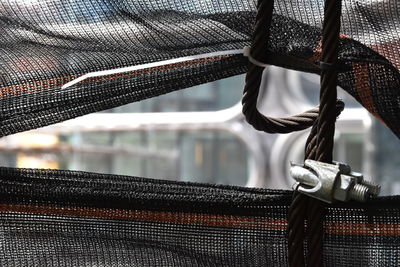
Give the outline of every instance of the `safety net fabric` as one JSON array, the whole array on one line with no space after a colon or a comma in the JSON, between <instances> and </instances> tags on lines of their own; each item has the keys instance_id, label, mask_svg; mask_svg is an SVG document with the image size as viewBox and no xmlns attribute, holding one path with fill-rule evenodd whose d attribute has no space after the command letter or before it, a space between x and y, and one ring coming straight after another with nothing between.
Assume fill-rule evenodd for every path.
<instances>
[{"instance_id":1,"label":"safety net fabric","mask_svg":"<svg viewBox=\"0 0 400 267\"><path fill-rule=\"evenodd\" d=\"M239 53L192 59L185 61L90 78L68 87L62 87L67 83L87 73L95 72L208 53L241 49L250 43L256 11L256 2L251 0L226 0L214 1L194 0L138 1L128 0L114 1L102 0L68 1L50 0L44 1L0 0L0 27L1 31L0 52L0 136L44 126L86 114L114 107L188 87L245 72L248 60ZM396 0L371 0L365 1L343 0L342 37L339 56L339 84L373 114L391 128L396 135L400 135L399 121L400 107L399 73L400 3ZM318 73L321 50L321 28L323 12L323 0L277 0L275 4L275 11L268 50L272 53L267 63L289 68Z\"/></svg>"},{"instance_id":2,"label":"safety net fabric","mask_svg":"<svg viewBox=\"0 0 400 267\"><path fill-rule=\"evenodd\" d=\"M36 128L199 84L246 72L248 60L240 50L250 44L256 12L256 2L248 0L119 0L93 0L47 1L0 0L0 137ZM80 172L0 168L0 266L288 266L287 212L292 198L291 192L285 191L175 182ZM400 2L396 0L343 0L342 28L339 56L339 84L374 115L400 136L399 118L400 114ZM326 266L400 266L400 260L400 200L397 196L371 200L366 204L352 203L327 205L324 209L324 262ZM268 64L315 73L320 73L323 0L276 0L268 51ZM70 82L88 73L117 69L130 66L143 66L134 69L100 75L66 86ZM145 64L181 58L176 62L154 65Z\"/></svg>"},{"instance_id":3,"label":"safety net fabric","mask_svg":"<svg viewBox=\"0 0 400 267\"><path fill-rule=\"evenodd\" d=\"M92 173L0 168L0 191L1 199L0 210L1 232L0 260L1 266L288 266L287 253L287 213L291 200L291 192L283 191L173 182ZM392 197L372 201L366 204L348 203L344 205L327 206L324 224L324 263L328 266L400 266L400 226L400 198Z\"/></svg>"}]
</instances>

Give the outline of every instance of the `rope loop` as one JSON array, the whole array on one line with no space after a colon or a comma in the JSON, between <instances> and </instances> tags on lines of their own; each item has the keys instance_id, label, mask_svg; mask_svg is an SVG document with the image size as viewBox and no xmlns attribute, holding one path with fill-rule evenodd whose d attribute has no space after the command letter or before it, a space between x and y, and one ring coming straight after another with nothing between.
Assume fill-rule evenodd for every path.
<instances>
[{"instance_id":1,"label":"rope loop","mask_svg":"<svg viewBox=\"0 0 400 267\"><path fill-rule=\"evenodd\" d=\"M267 66L266 62L268 58L268 53L266 52L269 36L269 31L271 24L273 11L274 1L259 0L258 5L258 9L253 37L252 47L244 47L244 55L248 57L249 61L249 69L246 76L246 82L242 99L243 113L247 122L257 130L269 133L287 133L304 130L312 126L316 120L319 114L319 108L317 107L300 114L288 117L280 118L269 117L264 115L258 110L257 105L263 70ZM343 109L343 105L338 100L337 111L340 113Z\"/></svg>"}]
</instances>

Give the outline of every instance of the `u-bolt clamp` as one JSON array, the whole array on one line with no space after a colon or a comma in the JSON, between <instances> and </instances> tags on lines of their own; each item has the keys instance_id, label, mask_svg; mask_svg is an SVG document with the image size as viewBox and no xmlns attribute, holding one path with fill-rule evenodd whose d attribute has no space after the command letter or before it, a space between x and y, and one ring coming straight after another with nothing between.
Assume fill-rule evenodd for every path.
<instances>
[{"instance_id":1,"label":"u-bolt clamp","mask_svg":"<svg viewBox=\"0 0 400 267\"><path fill-rule=\"evenodd\" d=\"M336 162L332 164L325 163L312 160L306 160L304 166L291 163L290 175L296 180L296 186L298 191L307 195L328 203L331 203L336 200L343 201L355 200L363 202L372 197L377 196L380 192L380 186L372 183L372 182L364 180L363 175L352 171L349 165Z\"/></svg>"}]
</instances>

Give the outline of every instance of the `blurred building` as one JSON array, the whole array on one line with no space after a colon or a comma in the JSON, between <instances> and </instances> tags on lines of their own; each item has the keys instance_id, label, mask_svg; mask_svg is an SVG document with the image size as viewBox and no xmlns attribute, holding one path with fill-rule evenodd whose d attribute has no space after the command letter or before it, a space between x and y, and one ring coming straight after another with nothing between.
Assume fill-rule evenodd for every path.
<instances>
[{"instance_id":1,"label":"blurred building","mask_svg":"<svg viewBox=\"0 0 400 267\"><path fill-rule=\"evenodd\" d=\"M244 80L243 75L175 92L155 98L95 114L89 115L26 133L18 134L2 139L0 145L0 160L5 166L24 167L57 168L129 175L164 179L279 188L289 188L292 182L288 174L289 161L302 162L304 146L308 131L284 135L270 135L253 130L243 119L240 102ZM393 134L373 118L348 95L340 90L339 94L346 104L346 108L337 123L335 152L335 159L348 163L356 170L384 185L384 194L400 193L400 184L396 184L395 179L400 174L398 168L400 161L400 142ZM319 91L319 76L271 67L265 74L264 87L259 104L260 110L266 114L276 116L298 113L317 104Z\"/></svg>"}]
</instances>

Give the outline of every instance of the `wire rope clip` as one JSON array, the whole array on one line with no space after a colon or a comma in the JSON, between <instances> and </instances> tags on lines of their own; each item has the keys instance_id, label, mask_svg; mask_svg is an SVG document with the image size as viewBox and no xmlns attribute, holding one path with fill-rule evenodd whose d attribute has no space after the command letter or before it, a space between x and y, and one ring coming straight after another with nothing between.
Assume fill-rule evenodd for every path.
<instances>
[{"instance_id":1,"label":"wire rope clip","mask_svg":"<svg viewBox=\"0 0 400 267\"><path fill-rule=\"evenodd\" d=\"M343 163L335 162L332 164L325 163L313 160L306 160L304 166L291 163L290 175L296 180L295 187L296 185L298 191L307 195L328 203L331 203L336 200L341 201L347 201L354 200L364 202L370 198L378 196L380 192L380 186L364 179L362 174L352 171L349 165Z\"/></svg>"}]
</instances>

